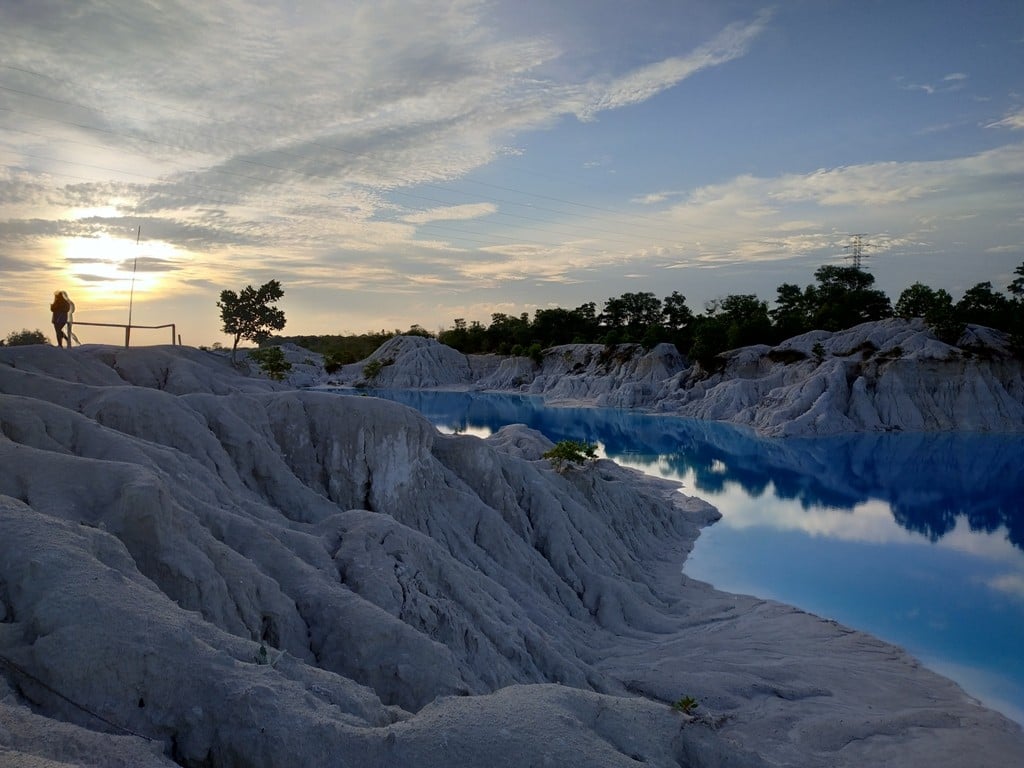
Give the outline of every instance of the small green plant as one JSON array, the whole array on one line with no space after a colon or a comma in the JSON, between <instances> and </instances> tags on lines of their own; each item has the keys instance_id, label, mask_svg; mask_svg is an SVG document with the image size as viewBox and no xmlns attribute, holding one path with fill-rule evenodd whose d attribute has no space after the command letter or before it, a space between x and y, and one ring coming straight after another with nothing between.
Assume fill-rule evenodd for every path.
<instances>
[{"instance_id":1,"label":"small green plant","mask_svg":"<svg viewBox=\"0 0 1024 768\"><path fill-rule=\"evenodd\" d=\"M285 359L283 351L278 347L268 347L249 352L249 357L257 362L261 370L271 378L277 380L282 380L287 372L292 368L292 364Z\"/></svg>"},{"instance_id":2,"label":"small green plant","mask_svg":"<svg viewBox=\"0 0 1024 768\"><path fill-rule=\"evenodd\" d=\"M370 381L374 380L385 366L390 365L394 362L393 359L378 359L369 360L363 368L363 376L365 380Z\"/></svg>"},{"instance_id":3,"label":"small green plant","mask_svg":"<svg viewBox=\"0 0 1024 768\"><path fill-rule=\"evenodd\" d=\"M344 363L340 355L334 352L329 352L324 355L324 368L327 373L334 373L341 368Z\"/></svg>"},{"instance_id":4,"label":"small green plant","mask_svg":"<svg viewBox=\"0 0 1024 768\"><path fill-rule=\"evenodd\" d=\"M548 459L555 470L560 473L564 472L571 464L581 464L596 458L596 446L582 441L568 440L561 440L552 448L543 454L543 458Z\"/></svg>"},{"instance_id":5,"label":"small green plant","mask_svg":"<svg viewBox=\"0 0 1024 768\"><path fill-rule=\"evenodd\" d=\"M825 356L825 349L821 342L816 342L812 348L812 353L818 363L822 362Z\"/></svg>"},{"instance_id":6,"label":"small green plant","mask_svg":"<svg viewBox=\"0 0 1024 768\"><path fill-rule=\"evenodd\" d=\"M542 364L543 360L543 347L538 343L534 343L527 349L527 356L538 366Z\"/></svg>"},{"instance_id":7,"label":"small green plant","mask_svg":"<svg viewBox=\"0 0 1024 768\"><path fill-rule=\"evenodd\" d=\"M672 706L673 709L688 715L692 715L699 705L696 699L691 696L686 696L676 701Z\"/></svg>"}]
</instances>

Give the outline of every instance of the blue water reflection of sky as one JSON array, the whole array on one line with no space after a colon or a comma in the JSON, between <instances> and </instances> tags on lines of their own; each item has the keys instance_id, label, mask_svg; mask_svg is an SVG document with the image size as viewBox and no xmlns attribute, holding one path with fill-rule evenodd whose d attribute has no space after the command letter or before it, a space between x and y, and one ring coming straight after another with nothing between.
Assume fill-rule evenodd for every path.
<instances>
[{"instance_id":1,"label":"blue water reflection of sky","mask_svg":"<svg viewBox=\"0 0 1024 768\"><path fill-rule=\"evenodd\" d=\"M779 600L872 633L906 648L927 665L958 681L971 694L1024 724L1024 482L1024 436L897 434L852 435L808 440L768 440L727 425L606 409L546 408L539 399L521 396L436 392L396 391L375 393L417 408L441 429L485 436L509 423L525 423L554 440L577 439L599 444L601 454L645 472L682 481L684 492L709 500L723 512L723 520L705 530L685 566L686 573L724 590Z\"/></svg>"}]
</instances>

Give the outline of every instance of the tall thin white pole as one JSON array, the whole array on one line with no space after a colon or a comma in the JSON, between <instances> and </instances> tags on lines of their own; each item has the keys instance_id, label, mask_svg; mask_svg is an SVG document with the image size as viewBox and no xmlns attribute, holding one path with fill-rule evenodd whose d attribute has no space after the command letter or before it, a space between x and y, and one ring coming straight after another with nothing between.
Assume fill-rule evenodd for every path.
<instances>
[{"instance_id":1,"label":"tall thin white pole","mask_svg":"<svg viewBox=\"0 0 1024 768\"><path fill-rule=\"evenodd\" d=\"M133 299L135 278L137 267L138 254L136 250L133 268L133 273L131 282L128 324L125 335L125 343L126 349L129 345L130 339L130 333L132 322L132 317ZM136 245L139 245L141 234L141 225L138 226Z\"/></svg>"}]
</instances>

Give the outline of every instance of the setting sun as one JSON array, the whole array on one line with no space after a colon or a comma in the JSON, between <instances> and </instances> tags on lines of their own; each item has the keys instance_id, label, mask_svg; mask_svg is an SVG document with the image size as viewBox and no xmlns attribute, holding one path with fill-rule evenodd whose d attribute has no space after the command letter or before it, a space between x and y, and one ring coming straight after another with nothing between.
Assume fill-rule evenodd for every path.
<instances>
[{"instance_id":1,"label":"setting sun","mask_svg":"<svg viewBox=\"0 0 1024 768\"><path fill-rule=\"evenodd\" d=\"M133 290L136 294L156 292L165 280L167 270L158 267L163 262L171 263L178 252L173 246L161 241L144 241L138 244L131 239L117 238L105 234L95 237L64 238L60 246L67 264L65 271L69 284L74 285L77 293L97 304L120 301Z\"/></svg>"}]
</instances>

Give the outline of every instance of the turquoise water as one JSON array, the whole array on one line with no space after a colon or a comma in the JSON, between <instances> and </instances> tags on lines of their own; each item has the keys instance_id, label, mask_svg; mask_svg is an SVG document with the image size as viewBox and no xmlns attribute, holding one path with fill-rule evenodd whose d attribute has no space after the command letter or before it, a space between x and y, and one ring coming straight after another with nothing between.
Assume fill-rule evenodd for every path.
<instances>
[{"instance_id":1,"label":"turquoise water","mask_svg":"<svg viewBox=\"0 0 1024 768\"><path fill-rule=\"evenodd\" d=\"M957 681L968 693L1023 724L1024 718L1024 436L960 434L879 434L773 441L727 425L608 409L548 408L538 399L525 396L413 391L373 391L377 395L415 407L442 431L487 435L510 423L525 423L553 440L576 439L598 444L602 455L654 475L681 480L684 492L711 501L723 514L722 520L704 531L683 570L724 590L779 600L868 632L906 648L928 666Z\"/></svg>"}]
</instances>

